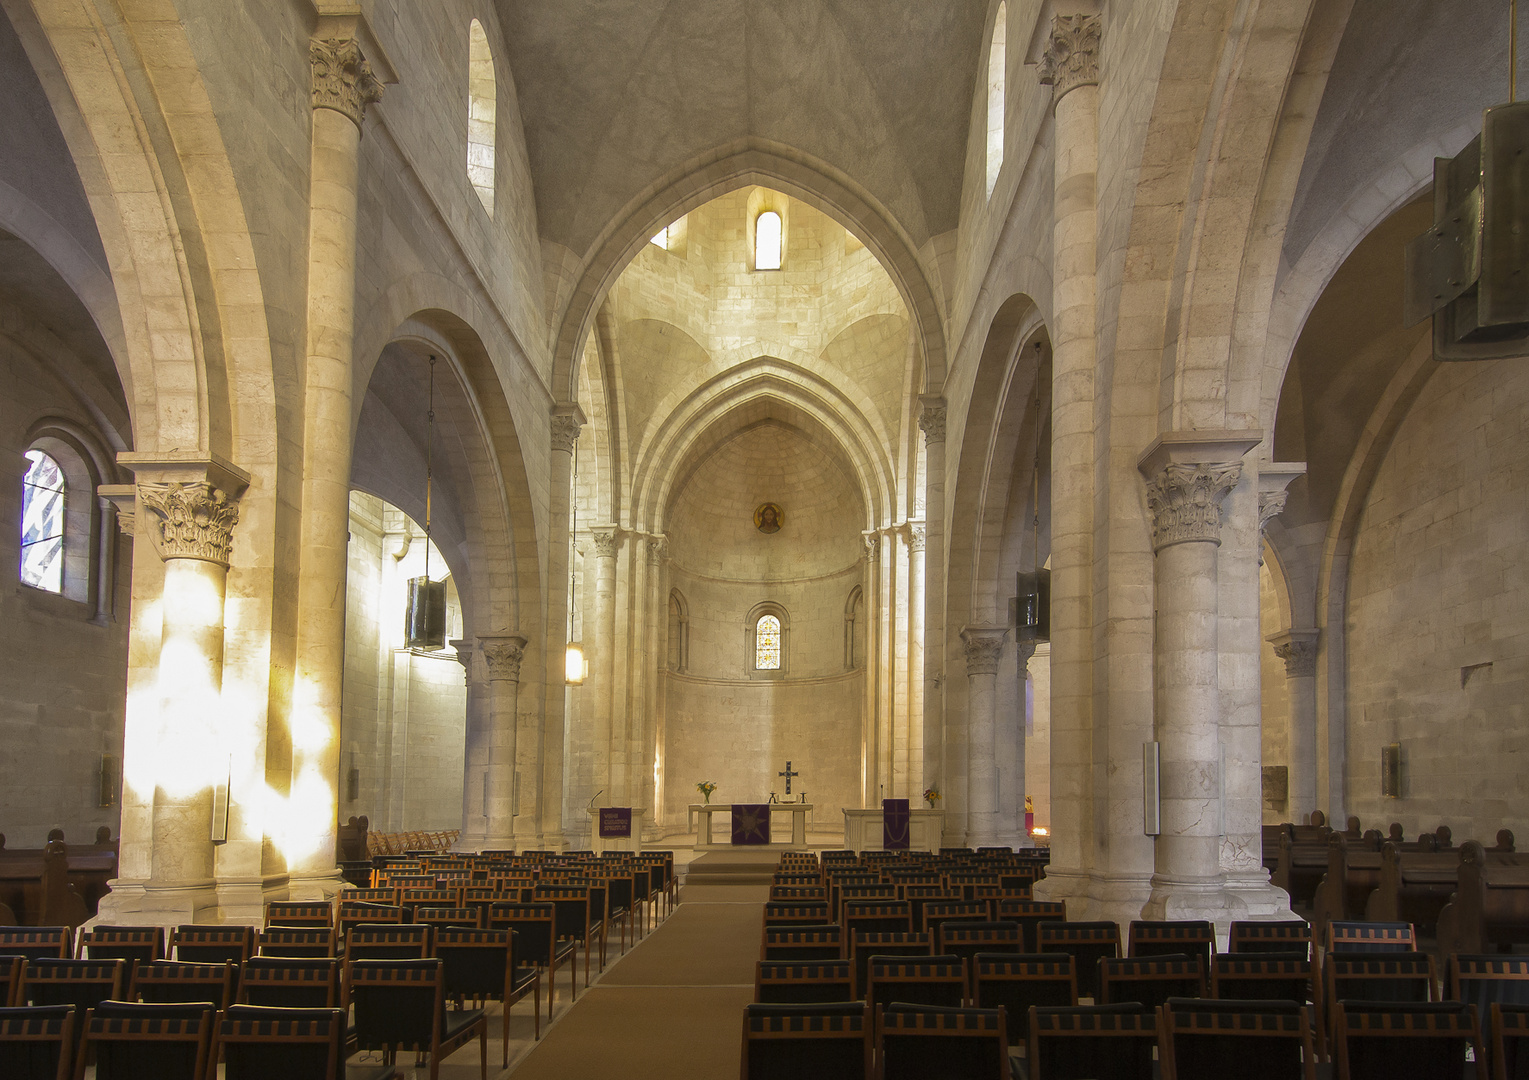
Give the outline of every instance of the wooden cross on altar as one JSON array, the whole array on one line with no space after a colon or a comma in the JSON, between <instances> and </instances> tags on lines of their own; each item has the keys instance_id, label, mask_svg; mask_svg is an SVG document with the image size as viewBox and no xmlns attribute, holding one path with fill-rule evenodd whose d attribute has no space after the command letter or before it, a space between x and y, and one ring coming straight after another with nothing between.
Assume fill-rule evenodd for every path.
<instances>
[{"instance_id":1,"label":"wooden cross on altar","mask_svg":"<svg viewBox=\"0 0 1529 1080\"><path fill-rule=\"evenodd\" d=\"M779 773L776 775L784 777L786 781L785 788L785 792L788 796L791 791L791 781L793 777L801 775L799 771L793 771L791 761L787 760L785 771Z\"/></svg>"}]
</instances>

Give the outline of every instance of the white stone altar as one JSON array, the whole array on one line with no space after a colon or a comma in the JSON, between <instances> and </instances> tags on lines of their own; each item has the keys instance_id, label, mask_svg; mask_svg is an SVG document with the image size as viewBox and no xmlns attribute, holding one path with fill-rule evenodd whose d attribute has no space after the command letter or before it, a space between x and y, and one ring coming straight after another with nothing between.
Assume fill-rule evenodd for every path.
<instances>
[{"instance_id":1,"label":"white stone altar","mask_svg":"<svg viewBox=\"0 0 1529 1080\"><path fill-rule=\"evenodd\" d=\"M879 807L861 809L844 807L845 831L845 847L853 851L882 850L884 833L883 810ZM943 825L943 811L910 809L909 838L909 850L938 852Z\"/></svg>"},{"instance_id":2,"label":"white stone altar","mask_svg":"<svg viewBox=\"0 0 1529 1080\"><path fill-rule=\"evenodd\" d=\"M643 818L647 812L647 808L631 807L631 837L621 837L603 838L599 836L600 808L594 808L589 814L590 848L597 854L607 850L640 851L642 847Z\"/></svg>"},{"instance_id":3,"label":"white stone altar","mask_svg":"<svg viewBox=\"0 0 1529 1080\"><path fill-rule=\"evenodd\" d=\"M806 850L806 822L808 813L814 809L814 804L794 802L770 804L772 842L768 845L737 845L741 849L765 847L784 850ZM731 850L735 846L729 841L718 843L713 840L713 818L718 812L728 816L727 830L730 838L732 804L691 804L688 808L691 820L697 821L694 849L698 851L711 850ZM776 817L787 812L793 817L790 843L774 842Z\"/></svg>"}]
</instances>

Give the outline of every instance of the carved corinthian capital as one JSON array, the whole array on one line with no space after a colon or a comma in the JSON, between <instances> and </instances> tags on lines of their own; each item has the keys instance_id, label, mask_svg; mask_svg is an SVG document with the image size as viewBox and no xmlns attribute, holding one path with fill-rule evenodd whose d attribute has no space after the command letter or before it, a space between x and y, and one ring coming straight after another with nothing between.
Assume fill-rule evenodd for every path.
<instances>
[{"instance_id":1,"label":"carved corinthian capital","mask_svg":"<svg viewBox=\"0 0 1529 1080\"><path fill-rule=\"evenodd\" d=\"M946 415L946 406L943 400L937 402L925 400L922 405L919 418L919 426L926 438L926 443L943 443L945 439Z\"/></svg>"},{"instance_id":2,"label":"carved corinthian capital","mask_svg":"<svg viewBox=\"0 0 1529 1080\"><path fill-rule=\"evenodd\" d=\"M576 417L565 413L554 413L551 418L551 446L552 450L571 454L579 437L582 426Z\"/></svg>"},{"instance_id":3,"label":"carved corinthian capital","mask_svg":"<svg viewBox=\"0 0 1529 1080\"><path fill-rule=\"evenodd\" d=\"M1054 103L1078 86L1098 84L1098 57L1101 33L1100 16L1074 15L1066 16L1058 15L1053 17L1050 39L1039 64L1039 82L1054 87Z\"/></svg>"},{"instance_id":4,"label":"carved corinthian capital","mask_svg":"<svg viewBox=\"0 0 1529 1080\"><path fill-rule=\"evenodd\" d=\"M229 565L233 529L238 520L237 501L229 498L226 492L204 481L163 483L145 482L138 483L138 501L147 513L162 559L187 558L213 562L225 567Z\"/></svg>"},{"instance_id":5,"label":"carved corinthian capital","mask_svg":"<svg viewBox=\"0 0 1529 1080\"><path fill-rule=\"evenodd\" d=\"M668 555L668 545L666 536L651 536L646 540L647 554L647 559L650 564L656 566L661 564Z\"/></svg>"},{"instance_id":6,"label":"carved corinthian capital","mask_svg":"<svg viewBox=\"0 0 1529 1080\"><path fill-rule=\"evenodd\" d=\"M1153 516L1153 547L1156 552L1175 543L1193 542L1220 543L1222 499L1236 484L1241 472L1241 462L1219 463L1170 463L1147 482L1147 501Z\"/></svg>"},{"instance_id":7,"label":"carved corinthian capital","mask_svg":"<svg viewBox=\"0 0 1529 1080\"><path fill-rule=\"evenodd\" d=\"M985 675L997 673L1006 629L1002 627L967 627L962 629L961 633L968 675Z\"/></svg>"},{"instance_id":8,"label":"carved corinthian capital","mask_svg":"<svg viewBox=\"0 0 1529 1080\"><path fill-rule=\"evenodd\" d=\"M910 524L909 541L910 552L921 552L925 550L926 542L926 530L924 524Z\"/></svg>"},{"instance_id":9,"label":"carved corinthian capital","mask_svg":"<svg viewBox=\"0 0 1529 1080\"><path fill-rule=\"evenodd\" d=\"M595 547L596 556L602 558L611 558L615 557L621 534L621 529L613 527L597 528L591 531Z\"/></svg>"},{"instance_id":10,"label":"carved corinthian capital","mask_svg":"<svg viewBox=\"0 0 1529 1080\"><path fill-rule=\"evenodd\" d=\"M343 114L360 128L366 106L382 99L383 84L375 77L354 39L313 39L310 43L310 58L312 70L312 108L317 109L331 109Z\"/></svg>"},{"instance_id":11,"label":"carved corinthian capital","mask_svg":"<svg viewBox=\"0 0 1529 1080\"><path fill-rule=\"evenodd\" d=\"M492 636L479 636L478 640L490 681L507 681L518 682L522 660L527 639L518 635L496 635Z\"/></svg>"},{"instance_id":12,"label":"carved corinthian capital","mask_svg":"<svg viewBox=\"0 0 1529 1080\"><path fill-rule=\"evenodd\" d=\"M879 554L881 538L877 530L862 531L862 537L868 559L874 563Z\"/></svg>"},{"instance_id":13,"label":"carved corinthian capital","mask_svg":"<svg viewBox=\"0 0 1529 1080\"><path fill-rule=\"evenodd\" d=\"M1267 639L1273 646L1275 655L1285 662L1287 678L1312 678L1316 675L1319 633L1317 629L1301 630L1291 629L1271 636Z\"/></svg>"}]
</instances>

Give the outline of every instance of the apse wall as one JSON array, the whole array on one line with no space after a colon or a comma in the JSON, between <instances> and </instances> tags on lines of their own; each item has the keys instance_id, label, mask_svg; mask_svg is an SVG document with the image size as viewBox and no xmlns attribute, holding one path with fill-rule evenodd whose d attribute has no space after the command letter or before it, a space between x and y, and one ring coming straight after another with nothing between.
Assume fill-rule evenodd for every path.
<instances>
[{"instance_id":1,"label":"apse wall","mask_svg":"<svg viewBox=\"0 0 1529 1080\"><path fill-rule=\"evenodd\" d=\"M1350 573L1347 621L1349 674L1348 783L1351 810L1367 825L1401 821L1409 835L1444 822L1458 838L1491 839L1500 826L1529 831L1529 572L1529 362L1518 360L1438 365L1424 391L1402 423L1370 491L1355 540ZM1381 797L1381 746L1400 742L1404 764L1401 799Z\"/></svg>"},{"instance_id":2,"label":"apse wall","mask_svg":"<svg viewBox=\"0 0 1529 1080\"><path fill-rule=\"evenodd\" d=\"M423 571L424 542L419 527L388 502L360 492L352 492L348 555L345 674L341 727L340 818L366 815L374 831L457 829L461 826L466 705L465 674L453 648L427 653L403 649L404 582ZM447 639L461 636L461 616L454 592L448 589ZM434 551L431 556L432 576L438 578L444 563Z\"/></svg>"},{"instance_id":3,"label":"apse wall","mask_svg":"<svg viewBox=\"0 0 1529 1080\"><path fill-rule=\"evenodd\" d=\"M671 583L688 606L688 662L684 670L666 672L664 822L682 827L687 803L701 801L694 785L705 779L719 784L713 801L766 801L773 790L784 795L784 782L776 775L789 759L800 776L793 780L792 797L805 791L819 826L842 827L841 807L860 805L864 661L864 615L858 622L853 668L848 668L845 609L852 590L863 582L863 501L838 458L791 427L769 422L747 429L723 445L695 471L678 494L668 526ZM763 602L780 605L786 629L784 668L778 678L751 676L746 631L750 614ZM755 525L755 510L769 501L784 510L784 525L775 533L762 533Z\"/></svg>"}]
</instances>

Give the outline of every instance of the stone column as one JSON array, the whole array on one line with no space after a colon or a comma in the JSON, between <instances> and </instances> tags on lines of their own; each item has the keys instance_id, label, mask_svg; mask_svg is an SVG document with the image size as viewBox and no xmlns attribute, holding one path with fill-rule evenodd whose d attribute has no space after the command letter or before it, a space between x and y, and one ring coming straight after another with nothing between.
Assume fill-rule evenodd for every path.
<instances>
[{"instance_id":1,"label":"stone column","mask_svg":"<svg viewBox=\"0 0 1529 1080\"><path fill-rule=\"evenodd\" d=\"M862 805L869 807L879 806L879 783L877 769L879 758L880 675L879 670L881 653L880 634L881 619L880 604L882 572L880 554L882 538L875 529L861 532L866 551L866 569L863 591L866 601L866 668L864 718L862 725Z\"/></svg>"},{"instance_id":2,"label":"stone column","mask_svg":"<svg viewBox=\"0 0 1529 1080\"><path fill-rule=\"evenodd\" d=\"M654 602L654 620L650 640L655 646L650 653L650 717L647 756L644 763L644 803L649 809L646 821L645 837L657 838L663 815L662 755L665 742L666 675L668 652L668 549L666 536L655 536L648 540L648 557L653 578Z\"/></svg>"},{"instance_id":3,"label":"stone column","mask_svg":"<svg viewBox=\"0 0 1529 1080\"><path fill-rule=\"evenodd\" d=\"M1001 787L998 844L1012 847L1033 846L1024 828L1025 801L1029 790L1027 779L1027 731L1032 698L1029 665L1036 652L1036 641L1018 641L1015 648L1017 692L1016 707L1012 730L1000 722L997 727L1000 741L1012 736L1012 783Z\"/></svg>"},{"instance_id":4,"label":"stone column","mask_svg":"<svg viewBox=\"0 0 1529 1080\"><path fill-rule=\"evenodd\" d=\"M924 785L924 696L923 691L925 664L925 571L926 527L923 522L912 522L909 533L908 617L908 732L906 796L915 808L923 805L921 799Z\"/></svg>"},{"instance_id":5,"label":"stone column","mask_svg":"<svg viewBox=\"0 0 1529 1080\"><path fill-rule=\"evenodd\" d=\"M1052 811L1051 864L1037 898L1082 900L1091 890L1086 879L1093 864L1093 836L1100 830L1093 813L1093 513L1096 459L1095 422L1098 118L1098 60L1101 25L1099 16L1054 15L1048 42L1040 63L1040 81L1054 87L1053 253L1051 519L1051 621Z\"/></svg>"},{"instance_id":6,"label":"stone column","mask_svg":"<svg viewBox=\"0 0 1529 1080\"><path fill-rule=\"evenodd\" d=\"M1147 504L1152 515L1157 615L1155 662L1156 733L1161 755L1161 830L1156 841L1152 894L1142 912L1146 919L1211 919L1221 922L1246 916L1245 904L1227 890L1220 857L1224 828L1223 756L1220 738L1218 548L1222 539L1222 500L1240 479L1242 456L1260 441L1237 432L1186 432L1161 436L1143 455L1138 466L1147 480Z\"/></svg>"},{"instance_id":7,"label":"stone column","mask_svg":"<svg viewBox=\"0 0 1529 1080\"><path fill-rule=\"evenodd\" d=\"M569 641L568 598L571 587L570 534L571 489L573 452L585 419L576 403L563 403L553 407L550 425L551 447L549 477L550 506L548 546L548 598L546 610L546 693L543 722L539 730L536 749L541 770L535 804L539 818L538 845L560 848L567 845L562 817L564 793L564 753L566 730L566 648Z\"/></svg>"},{"instance_id":8,"label":"stone column","mask_svg":"<svg viewBox=\"0 0 1529 1080\"><path fill-rule=\"evenodd\" d=\"M359 145L365 107L381 98L382 89L352 36L311 40L312 109L306 363L304 368L303 489L295 680L290 744L291 768L283 795L290 799L330 792L330 805L303 805L288 816L311 824L312 832L286 853L293 899L328 897L339 889L340 879L335 859L342 695L354 379L353 364ZM281 756L273 738L273 757Z\"/></svg>"},{"instance_id":9,"label":"stone column","mask_svg":"<svg viewBox=\"0 0 1529 1080\"><path fill-rule=\"evenodd\" d=\"M945 636L945 443L946 401L938 394L920 395L919 426L925 437L926 478L923 629L925 640L923 682L923 748L922 777L917 785L919 792L930 787L944 789L944 761L943 684L947 643Z\"/></svg>"},{"instance_id":10,"label":"stone column","mask_svg":"<svg viewBox=\"0 0 1529 1080\"><path fill-rule=\"evenodd\" d=\"M490 705L487 729L487 783L485 789L486 826L483 847L504 849L514 846L513 821L518 808L515 799L517 763L517 699L521 664L527 639L518 635L480 635L477 640L489 675Z\"/></svg>"},{"instance_id":11,"label":"stone column","mask_svg":"<svg viewBox=\"0 0 1529 1080\"><path fill-rule=\"evenodd\" d=\"M622 531L613 524L595 527L591 532L595 555L594 637L591 675L593 768L591 798L615 805L627 805L622 799L625 754L618 750L613 714L616 693L615 658L616 557Z\"/></svg>"},{"instance_id":12,"label":"stone column","mask_svg":"<svg viewBox=\"0 0 1529 1080\"><path fill-rule=\"evenodd\" d=\"M465 729L461 834L457 846L459 850L477 850L482 846L488 802L485 778L487 769L486 724L477 707L479 695L474 683L473 649L469 641L461 639L447 641L464 671L465 699ZM482 813L474 811L481 806Z\"/></svg>"},{"instance_id":13,"label":"stone column","mask_svg":"<svg viewBox=\"0 0 1529 1080\"><path fill-rule=\"evenodd\" d=\"M1287 758L1289 765L1289 820L1304 822L1317 807L1316 732L1316 676L1320 632L1314 628L1291 628L1269 636L1267 640L1273 645L1275 653L1285 664L1290 710L1287 737Z\"/></svg>"},{"instance_id":14,"label":"stone column","mask_svg":"<svg viewBox=\"0 0 1529 1080\"><path fill-rule=\"evenodd\" d=\"M968 681L967 736L967 846L997 844L999 828L999 772L996 753L996 678L1007 628L1002 626L967 626L959 632L964 648Z\"/></svg>"}]
</instances>

